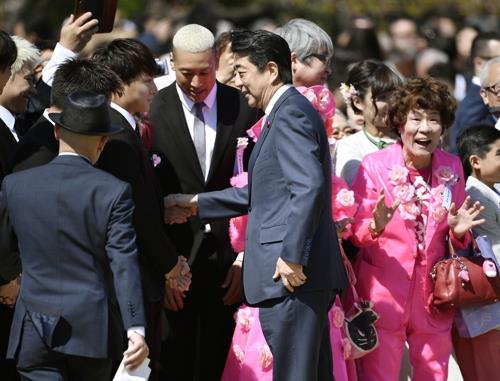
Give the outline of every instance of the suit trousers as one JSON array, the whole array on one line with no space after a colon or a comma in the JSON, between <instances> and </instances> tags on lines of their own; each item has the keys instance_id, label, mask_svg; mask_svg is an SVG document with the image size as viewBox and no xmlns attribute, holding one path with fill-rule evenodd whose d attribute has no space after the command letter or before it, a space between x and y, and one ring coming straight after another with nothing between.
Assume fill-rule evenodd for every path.
<instances>
[{"instance_id":1,"label":"suit trousers","mask_svg":"<svg viewBox=\"0 0 500 381\"><path fill-rule=\"evenodd\" d=\"M273 381L333 381L333 371L331 347L329 337L329 326L327 317L328 311L334 300L335 294L334 290L321 290L292 294L284 298L268 301L259 306L259 317L264 335L273 355Z\"/></svg>"},{"instance_id":2,"label":"suit trousers","mask_svg":"<svg viewBox=\"0 0 500 381\"><path fill-rule=\"evenodd\" d=\"M44 342L27 316L23 322L22 335L16 358L18 371L23 381L108 381L111 377L111 367L112 363L110 359L99 359L68 355L50 350Z\"/></svg>"},{"instance_id":3,"label":"suit trousers","mask_svg":"<svg viewBox=\"0 0 500 381\"><path fill-rule=\"evenodd\" d=\"M474 338L461 338L454 328L453 333L453 343L455 352L460 370L465 381L488 381L498 379L500 372L500 329L494 329Z\"/></svg>"},{"instance_id":4,"label":"suit trousers","mask_svg":"<svg viewBox=\"0 0 500 381\"><path fill-rule=\"evenodd\" d=\"M407 299L404 305L400 306L394 301L388 299L385 303L393 303L393 316L388 317L381 313L376 325L380 345L372 352L357 360L357 366L359 379L365 381L395 381L399 380L402 358L405 348L405 341L409 343L409 352L412 369L412 380L423 381L448 381L448 363L452 350L451 329L453 318L453 312L429 312L423 283L428 275L424 264L416 263ZM401 324L394 323L394 317L400 317ZM373 308L377 313L377 304Z\"/></svg>"}]
</instances>

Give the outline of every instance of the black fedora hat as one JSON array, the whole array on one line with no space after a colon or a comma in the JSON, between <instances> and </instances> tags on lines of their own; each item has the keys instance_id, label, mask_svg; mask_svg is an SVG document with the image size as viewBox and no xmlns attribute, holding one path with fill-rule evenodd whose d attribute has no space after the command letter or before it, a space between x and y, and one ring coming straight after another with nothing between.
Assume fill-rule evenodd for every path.
<instances>
[{"instance_id":1,"label":"black fedora hat","mask_svg":"<svg viewBox=\"0 0 500 381\"><path fill-rule=\"evenodd\" d=\"M58 125L72 132L87 135L98 135L102 136L115 134L121 132L123 128L111 124L109 113L109 106L105 96L88 91L77 91L70 94L66 99L62 113L49 113L50 119Z\"/></svg>"}]
</instances>

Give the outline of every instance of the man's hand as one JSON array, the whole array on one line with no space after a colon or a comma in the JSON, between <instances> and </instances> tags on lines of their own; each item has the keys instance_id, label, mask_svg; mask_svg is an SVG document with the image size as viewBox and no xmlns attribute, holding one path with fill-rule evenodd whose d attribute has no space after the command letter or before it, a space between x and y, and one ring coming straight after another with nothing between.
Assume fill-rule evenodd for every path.
<instances>
[{"instance_id":1,"label":"man's hand","mask_svg":"<svg viewBox=\"0 0 500 381\"><path fill-rule=\"evenodd\" d=\"M223 300L224 305L232 305L238 303L242 301L241 290L241 273L242 263L241 259L237 258L229 269L226 276L221 288L227 288L226 294L224 295Z\"/></svg>"},{"instance_id":2,"label":"man's hand","mask_svg":"<svg viewBox=\"0 0 500 381\"><path fill-rule=\"evenodd\" d=\"M181 291L176 287L172 288L168 282L165 282L164 306L167 309L176 312L180 311L184 308L184 304L183 300L185 297L185 292Z\"/></svg>"},{"instance_id":3,"label":"man's hand","mask_svg":"<svg viewBox=\"0 0 500 381\"><path fill-rule=\"evenodd\" d=\"M485 208L479 202L475 202L472 206L469 207L471 199L469 195L464 201L461 207L457 210L455 203L451 204L448 215L448 224L456 238L460 239L471 229L485 222L485 219L476 219Z\"/></svg>"},{"instance_id":4,"label":"man's hand","mask_svg":"<svg viewBox=\"0 0 500 381\"><path fill-rule=\"evenodd\" d=\"M70 15L69 19L65 23L61 29L59 43L64 47L76 53L80 52L86 45L98 30L98 19L92 19L92 14L88 12L75 19L75 15Z\"/></svg>"},{"instance_id":5,"label":"man's hand","mask_svg":"<svg viewBox=\"0 0 500 381\"><path fill-rule=\"evenodd\" d=\"M17 278L4 285L0 286L0 303L12 308L15 304L18 295L20 290L20 277Z\"/></svg>"},{"instance_id":6,"label":"man's hand","mask_svg":"<svg viewBox=\"0 0 500 381\"><path fill-rule=\"evenodd\" d=\"M188 222L188 218L196 214L196 208L189 208L177 206L174 205L164 209L164 222L167 224L180 224Z\"/></svg>"},{"instance_id":7,"label":"man's hand","mask_svg":"<svg viewBox=\"0 0 500 381\"><path fill-rule=\"evenodd\" d=\"M177 206L189 208L197 208L198 199L198 195L188 194L170 194L164 198L164 204L165 208L173 206Z\"/></svg>"},{"instance_id":8,"label":"man's hand","mask_svg":"<svg viewBox=\"0 0 500 381\"><path fill-rule=\"evenodd\" d=\"M128 349L124 353L124 364L127 369L132 370L138 367L144 360L149 354L149 350L144 338L139 334L133 331L130 335L128 342Z\"/></svg>"},{"instance_id":9,"label":"man's hand","mask_svg":"<svg viewBox=\"0 0 500 381\"><path fill-rule=\"evenodd\" d=\"M304 284L307 278L303 272L303 266L299 264L288 262L278 257L278 259L275 272L273 276L273 280L281 279L284 285L288 291L292 292L294 291L294 287L298 287Z\"/></svg>"}]
</instances>

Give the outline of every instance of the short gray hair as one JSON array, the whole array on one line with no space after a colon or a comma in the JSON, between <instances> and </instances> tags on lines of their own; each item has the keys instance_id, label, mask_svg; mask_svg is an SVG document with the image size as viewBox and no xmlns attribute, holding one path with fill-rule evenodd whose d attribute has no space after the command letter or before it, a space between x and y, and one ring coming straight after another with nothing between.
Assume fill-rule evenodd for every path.
<instances>
[{"instance_id":1,"label":"short gray hair","mask_svg":"<svg viewBox=\"0 0 500 381\"><path fill-rule=\"evenodd\" d=\"M488 83L489 77L489 72L492 65L496 64L500 64L500 56L495 57L489 60L484 64L482 68L479 76L480 78L480 83L482 88L488 87L490 84Z\"/></svg>"},{"instance_id":2,"label":"short gray hair","mask_svg":"<svg viewBox=\"0 0 500 381\"><path fill-rule=\"evenodd\" d=\"M17 36L11 36L16 45L17 51L17 57L15 61L11 67L11 71L12 75L19 73L24 68L28 66L30 70L33 70L38 63L40 63L40 53L38 48L34 45L25 39L21 37Z\"/></svg>"},{"instance_id":3,"label":"short gray hair","mask_svg":"<svg viewBox=\"0 0 500 381\"><path fill-rule=\"evenodd\" d=\"M179 29L173 37L173 45L174 49L180 49L190 53L196 53L203 52L209 49L214 49L215 40L214 36L210 30L198 24L188 24Z\"/></svg>"},{"instance_id":4,"label":"short gray hair","mask_svg":"<svg viewBox=\"0 0 500 381\"><path fill-rule=\"evenodd\" d=\"M334 50L332 41L329 35L315 23L301 18L291 20L286 24L276 30L276 34L277 34L286 40L289 45L291 52L295 52L299 60L303 61L309 57L316 54L324 54L327 60L331 60Z\"/></svg>"}]
</instances>

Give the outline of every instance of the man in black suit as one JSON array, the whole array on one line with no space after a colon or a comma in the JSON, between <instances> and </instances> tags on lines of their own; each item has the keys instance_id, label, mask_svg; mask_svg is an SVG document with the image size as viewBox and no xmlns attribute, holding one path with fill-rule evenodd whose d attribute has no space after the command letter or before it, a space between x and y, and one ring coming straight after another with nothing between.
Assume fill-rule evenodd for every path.
<instances>
[{"instance_id":1,"label":"man in black suit","mask_svg":"<svg viewBox=\"0 0 500 381\"><path fill-rule=\"evenodd\" d=\"M467 90L466 95L459 105L456 111L454 124L450 130L450 151L457 154L457 148L456 143L458 136L469 127L478 122L493 124L496 122L483 102L480 92L481 89L479 76L484 65L489 59L496 57L500 55L500 34L497 32L481 33L477 35L473 41L471 48L471 57L474 67L474 76Z\"/></svg>"},{"instance_id":2,"label":"man in black suit","mask_svg":"<svg viewBox=\"0 0 500 381\"><path fill-rule=\"evenodd\" d=\"M216 82L217 61L212 33L201 25L191 24L183 27L174 35L171 65L175 71L176 82L159 92L155 97L151 107L150 118L153 126L152 141L152 150L161 160L157 168L164 196L173 193L194 193L222 189L228 186L233 173L237 138L245 135L245 130L252 126L258 118L258 111L249 108L238 90ZM193 217L188 222L177 225L169 225L167 231L180 253L188 257L193 271L192 289L186 295L174 290L168 290L165 300L166 314L170 329L169 335L164 345L164 359L173 363L168 369L168 376L176 380L219 380L222 372L234 326L233 314L236 303L240 301L240 261L235 261L236 255L230 247L228 233L228 220L208 225L202 224L198 217ZM174 208L168 211L167 222L176 222L184 217L179 209Z\"/></svg>"},{"instance_id":3,"label":"man in black suit","mask_svg":"<svg viewBox=\"0 0 500 381\"><path fill-rule=\"evenodd\" d=\"M151 380L157 380L159 375L162 328L162 307L165 281L171 278L175 278L182 282L181 289L187 289L189 281L189 268L184 257L178 256L178 252L165 233L163 219L163 205L161 192L157 183L152 162L141 141L134 114L148 112L153 97L157 91L153 81L157 68L154 58L146 46L136 40L128 39L116 39L110 43L96 50L92 58L96 63L114 71L124 84L123 92L112 94L110 115L112 122L122 127L123 131L110 139L97 163L98 167L130 184L135 207L134 219L145 297L146 314L148 321L148 344L151 350L152 370ZM181 271L187 275L181 277Z\"/></svg>"},{"instance_id":4,"label":"man in black suit","mask_svg":"<svg viewBox=\"0 0 500 381\"><path fill-rule=\"evenodd\" d=\"M70 94L62 114L51 114L57 125L54 133L60 141L59 156L49 164L7 176L3 182L0 197L0 254L5 257L18 248L23 267L22 285L16 306L7 357L15 358L22 380L44 381L55 380L109 380L112 360L122 358L124 333L126 329L129 342L124 361L131 370L140 365L149 352L144 339L145 321L132 217L134 208L130 188L127 184L93 167L107 141L107 136L120 131L120 127L110 125L108 104L105 96L87 92Z\"/></svg>"},{"instance_id":5,"label":"man in black suit","mask_svg":"<svg viewBox=\"0 0 500 381\"><path fill-rule=\"evenodd\" d=\"M264 335L273 355L273 381L333 381L332 359L327 314L337 290L346 286L346 277L340 256L335 226L331 214L331 161L328 142L322 120L309 101L292 86L290 50L286 41L278 35L264 31L241 31L232 33L232 49L235 55L236 85L241 87L250 106L265 110L266 122L249 160L248 173L248 186L200 194L196 196L184 195L171 195L165 203L181 206L198 207L200 217L206 222L248 213L243 271L244 296L247 303L259 307L259 319Z\"/></svg>"}]
</instances>

